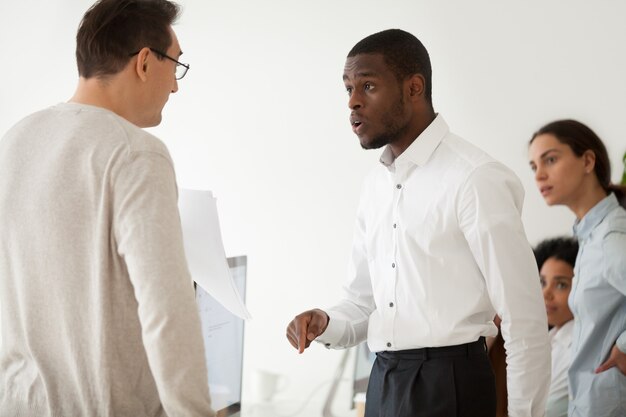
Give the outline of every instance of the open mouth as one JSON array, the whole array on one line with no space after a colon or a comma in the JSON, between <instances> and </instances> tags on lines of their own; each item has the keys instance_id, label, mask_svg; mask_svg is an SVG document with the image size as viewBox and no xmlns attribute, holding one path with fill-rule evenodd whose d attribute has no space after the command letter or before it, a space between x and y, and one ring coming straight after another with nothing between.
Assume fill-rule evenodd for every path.
<instances>
[{"instance_id":1,"label":"open mouth","mask_svg":"<svg viewBox=\"0 0 626 417\"><path fill-rule=\"evenodd\" d=\"M356 116L352 116L350 117L350 121L352 128L352 129L356 134L362 124L361 120L357 117Z\"/></svg>"}]
</instances>

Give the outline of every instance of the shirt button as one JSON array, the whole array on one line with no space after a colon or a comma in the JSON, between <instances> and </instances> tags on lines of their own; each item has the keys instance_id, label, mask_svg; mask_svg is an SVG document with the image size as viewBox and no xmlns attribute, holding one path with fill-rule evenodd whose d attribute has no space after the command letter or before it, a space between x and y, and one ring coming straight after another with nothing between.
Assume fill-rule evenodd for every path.
<instances>
[{"instance_id":1,"label":"shirt button","mask_svg":"<svg viewBox=\"0 0 626 417\"><path fill-rule=\"evenodd\" d=\"M388 342L386 345L388 346L386 347L391 347L392 345L392 344Z\"/></svg>"},{"instance_id":2,"label":"shirt button","mask_svg":"<svg viewBox=\"0 0 626 417\"><path fill-rule=\"evenodd\" d=\"M389 307L393 307L394 305L393 301L392 303L391 301L389 304Z\"/></svg>"},{"instance_id":3,"label":"shirt button","mask_svg":"<svg viewBox=\"0 0 626 417\"><path fill-rule=\"evenodd\" d=\"M395 263L392 263L392 268L395 268Z\"/></svg>"},{"instance_id":4,"label":"shirt button","mask_svg":"<svg viewBox=\"0 0 626 417\"><path fill-rule=\"evenodd\" d=\"M401 189L402 187L402 185L401 184L397 184L396 187L397 189Z\"/></svg>"},{"instance_id":5,"label":"shirt button","mask_svg":"<svg viewBox=\"0 0 626 417\"><path fill-rule=\"evenodd\" d=\"M394 230L397 226L397 224L394 223L393 226Z\"/></svg>"}]
</instances>

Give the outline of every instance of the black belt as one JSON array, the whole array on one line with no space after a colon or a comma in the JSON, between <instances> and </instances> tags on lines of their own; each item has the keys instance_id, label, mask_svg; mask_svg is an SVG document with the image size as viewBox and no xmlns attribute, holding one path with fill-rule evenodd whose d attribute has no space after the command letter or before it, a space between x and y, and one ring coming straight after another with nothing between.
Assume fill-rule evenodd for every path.
<instances>
[{"instance_id":1,"label":"black belt","mask_svg":"<svg viewBox=\"0 0 626 417\"><path fill-rule=\"evenodd\" d=\"M484 337L480 337L477 341L464 344L449 346L426 348L392 351L387 351L377 352L377 355L387 359L420 360L426 360L432 358L465 356L486 354L487 349L485 339Z\"/></svg>"}]
</instances>

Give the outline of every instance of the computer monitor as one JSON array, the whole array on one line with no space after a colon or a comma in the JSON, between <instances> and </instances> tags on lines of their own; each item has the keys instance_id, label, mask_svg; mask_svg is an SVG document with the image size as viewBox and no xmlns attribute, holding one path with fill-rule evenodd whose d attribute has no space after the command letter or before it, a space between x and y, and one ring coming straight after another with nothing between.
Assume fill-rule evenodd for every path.
<instances>
[{"instance_id":1,"label":"computer monitor","mask_svg":"<svg viewBox=\"0 0 626 417\"><path fill-rule=\"evenodd\" d=\"M209 386L213 409L216 411L218 417L235 416L241 409L242 376L243 364L244 320L236 316L226 309L200 286L196 286L196 300L199 311L205 347L205 355L208 371ZM233 281L242 298L245 298L247 263L247 256L240 256L227 259Z\"/></svg>"}]
</instances>

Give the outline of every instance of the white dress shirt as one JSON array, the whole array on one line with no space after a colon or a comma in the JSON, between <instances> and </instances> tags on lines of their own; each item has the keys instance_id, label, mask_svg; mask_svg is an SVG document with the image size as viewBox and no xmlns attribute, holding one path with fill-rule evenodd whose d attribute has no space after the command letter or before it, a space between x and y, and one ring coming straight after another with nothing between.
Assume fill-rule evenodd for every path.
<instances>
[{"instance_id":1,"label":"white dress shirt","mask_svg":"<svg viewBox=\"0 0 626 417\"><path fill-rule=\"evenodd\" d=\"M443 118L439 116L395 161L389 147L384 150L378 167L365 179L357 216L353 248L344 298L339 304L326 310L330 318L328 327L318 340L328 347L339 348L352 346L366 339L371 351L398 350L456 345L475 341L481 336L494 336L498 332L492 320L496 312L502 319L502 330L507 352L509 403L509 416L543 416L550 378L550 349L545 311L536 264L520 218L524 192L518 178L507 168L476 147L451 133Z\"/></svg>"},{"instance_id":2,"label":"white dress shirt","mask_svg":"<svg viewBox=\"0 0 626 417\"><path fill-rule=\"evenodd\" d=\"M546 417L567 417L568 409L568 398L569 394L568 387L568 371L571 361L571 354L570 354L574 324L574 320L571 320L559 327L555 327L550 330L549 334L552 350L552 367L551 380L546 409Z\"/></svg>"}]
</instances>

